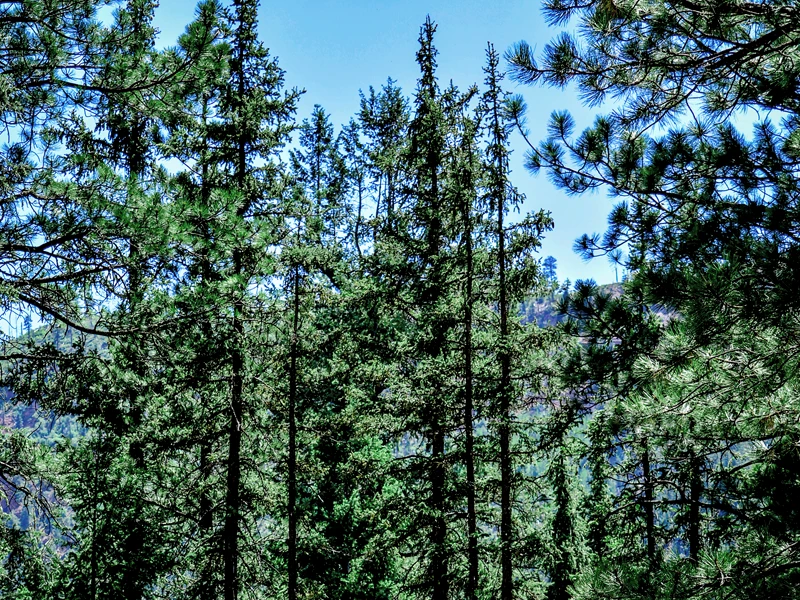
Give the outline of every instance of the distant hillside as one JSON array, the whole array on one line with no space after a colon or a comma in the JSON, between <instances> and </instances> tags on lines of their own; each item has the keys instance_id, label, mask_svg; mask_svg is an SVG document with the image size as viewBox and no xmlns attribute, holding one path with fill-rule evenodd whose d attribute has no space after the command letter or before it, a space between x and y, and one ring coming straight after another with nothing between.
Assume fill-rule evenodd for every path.
<instances>
[{"instance_id":1,"label":"distant hillside","mask_svg":"<svg viewBox=\"0 0 800 600\"><path fill-rule=\"evenodd\" d=\"M559 303L564 297L564 293L556 293L548 296L530 299L522 303L521 308L521 312L524 323L535 323L541 327L547 327L556 325L564 320L565 316L559 313L558 307ZM623 287L621 283L611 283L597 286L599 291L612 297L618 297L622 295L623 291Z\"/></svg>"},{"instance_id":2,"label":"distant hillside","mask_svg":"<svg viewBox=\"0 0 800 600\"><path fill-rule=\"evenodd\" d=\"M0 429L14 430L26 429L30 437L49 443L57 437L71 437L82 434L85 430L70 416L57 417L53 412L41 409L37 403L25 404L16 401L13 390L0 387ZM52 345L57 351L65 353L75 352L81 347L86 351L96 351L103 354L108 352L108 340L100 336L84 334L62 324L50 324L35 329L13 340L12 344L23 347L27 345L39 346ZM87 320L86 325L91 326L91 322Z\"/></svg>"},{"instance_id":3,"label":"distant hillside","mask_svg":"<svg viewBox=\"0 0 800 600\"><path fill-rule=\"evenodd\" d=\"M103 354L108 348L108 340L104 337L83 333L60 323L54 323L33 329L29 332L14 340L16 344L31 342L37 346L52 344L59 352L71 352L75 350L75 345L83 343L86 351L95 350ZM80 326L93 327L92 321L88 319Z\"/></svg>"}]
</instances>

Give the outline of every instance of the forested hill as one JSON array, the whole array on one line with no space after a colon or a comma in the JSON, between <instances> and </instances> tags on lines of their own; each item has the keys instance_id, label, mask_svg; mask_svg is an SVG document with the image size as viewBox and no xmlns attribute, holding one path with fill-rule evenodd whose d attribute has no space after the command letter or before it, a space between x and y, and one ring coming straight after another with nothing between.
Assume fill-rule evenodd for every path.
<instances>
[{"instance_id":1,"label":"forested hill","mask_svg":"<svg viewBox=\"0 0 800 600\"><path fill-rule=\"evenodd\" d=\"M540 327L551 327L564 322L568 315L561 310L564 301L568 298L568 292L561 287L556 291L535 297L526 298L521 304L520 311L523 322L528 323L534 323ZM597 295L619 298L623 292L623 284L613 283L598 285L596 291Z\"/></svg>"},{"instance_id":2,"label":"forested hill","mask_svg":"<svg viewBox=\"0 0 800 600\"><path fill-rule=\"evenodd\" d=\"M0 384L6 408L0 431L0 598L35 600L515 600L714 600L796 599L800 588L800 97L800 9L793 2L588 0L544 2L545 21L567 29L538 53L525 41L501 51L487 45L482 81L453 83L437 64L437 25L428 17L419 29L416 86L404 92L393 80L361 92L357 113L337 125L322 106L298 116L299 89L285 89L283 69L259 36L257 0L201 0L182 36L157 46L152 0L122 0L113 6L93 0L12 0L0 4L0 303L5 323L51 322L50 327L0 339ZM557 225L544 209L516 215L525 200L514 182L542 171L568 196L603 190L616 199L604 233L581 237L574 246L584 258L612 259L625 275L624 289L583 280L559 288L555 259L539 255L543 238ZM572 93L601 114L582 132L566 110L551 114L544 141L531 138L526 122L546 118L509 91L505 70L517 82ZM527 142L526 173L510 172L511 135Z\"/></svg>"},{"instance_id":3,"label":"forested hill","mask_svg":"<svg viewBox=\"0 0 800 600\"><path fill-rule=\"evenodd\" d=\"M108 357L108 338L94 334L86 334L66 325L56 323L31 329L20 336L8 341L6 345L13 348L15 354L22 352L30 353L32 357L40 356L42 352L52 354L96 353L101 356ZM84 432L83 428L74 426L75 421L70 414L59 418L50 410L42 409L34 398L32 402L17 402L12 388L1 388L2 406L0 420L0 425L18 429L27 429L36 437L46 436L52 443L57 435L70 437L77 432ZM88 329L93 326L94 320L85 318L81 324Z\"/></svg>"},{"instance_id":4,"label":"forested hill","mask_svg":"<svg viewBox=\"0 0 800 600\"><path fill-rule=\"evenodd\" d=\"M67 325L56 322L50 325L44 325L31 329L22 335L14 338L12 344L17 347L25 347L29 345L35 347L49 347L58 353L81 352L96 352L107 355L108 353L109 340L105 336L89 333L85 333ZM88 330L94 326L94 319L83 319L81 325Z\"/></svg>"}]
</instances>

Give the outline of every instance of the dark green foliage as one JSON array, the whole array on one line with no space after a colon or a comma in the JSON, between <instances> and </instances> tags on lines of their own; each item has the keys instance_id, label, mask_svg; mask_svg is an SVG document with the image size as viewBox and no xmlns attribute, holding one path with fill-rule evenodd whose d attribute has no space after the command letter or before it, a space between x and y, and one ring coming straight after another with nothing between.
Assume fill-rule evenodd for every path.
<instances>
[{"instance_id":1,"label":"dark green foliage","mask_svg":"<svg viewBox=\"0 0 800 600\"><path fill-rule=\"evenodd\" d=\"M63 567L64 572L53 594L70 598L153 598L151 583L173 566L171 531L163 526L170 514L159 507L159 498L147 485L148 475L141 466L136 465L130 448L120 447L120 440L112 434L99 431L82 438L76 447L68 449L61 458L70 468L70 475L65 484L62 499L75 512L76 524L75 537L62 551L70 549Z\"/></svg>"},{"instance_id":2,"label":"dark green foliage","mask_svg":"<svg viewBox=\"0 0 800 600\"><path fill-rule=\"evenodd\" d=\"M785 472L787 440L797 440L796 428L782 417L795 414L796 265L796 241L791 224L797 211L797 172L793 145L797 118L795 49L798 33L793 7L777 1L756 5L714 2L638 3L597 1L592 3L550 2L545 12L553 22L580 21L580 35L564 34L546 47L538 64L529 45L520 42L508 54L519 80L576 85L589 103L598 103L609 95L623 99L618 109L580 134L566 112L552 115L548 140L530 148L529 166L546 169L555 183L572 194L604 187L621 200L611 213L606 235L579 239L576 247L587 256L608 254L628 269L624 295L618 299L605 297L582 285L563 307L572 319L571 330L586 342L565 365L583 391L583 409L603 408L593 415L592 471L618 480L611 499L602 485L592 485L590 533L594 557L576 585L576 597L661 598L730 597L794 597L790 588L797 575L796 533L791 514L777 498L790 492L773 488L772 473L790 487L794 478ZM759 111L751 132L740 131L731 117L749 107ZM523 125L523 104L519 99L510 104L519 125ZM602 453L612 460L603 468Z\"/></svg>"},{"instance_id":3,"label":"dark green foliage","mask_svg":"<svg viewBox=\"0 0 800 600\"><path fill-rule=\"evenodd\" d=\"M581 539L575 502L577 474L570 472L565 441L561 439L548 466L548 479L552 489L554 510L550 527L552 537L549 548L551 554L549 572L550 585L547 589L547 600L567 600L571 597L570 588L578 571L581 554Z\"/></svg>"},{"instance_id":4,"label":"dark green foliage","mask_svg":"<svg viewBox=\"0 0 800 600\"><path fill-rule=\"evenodd\" d=\"M524 129L524 101L504 93L501 59L489 45L483 90L441 85L431 19L420 29L417 86L409 99L392 80L361 95L360 111L339 131L321 105L298 124L293 117L299 91L283 89L283 73L257 37L258 3L204 1L174 49L155 50L151 1L132 0L119 6L107 27L93 21L97 5L15 2L0 10L0 106L9 143L0 156L1 303L17 335L4 337L0 367L4 403L0 424L0 596L12 598L156 598L509 599L794 598L798 584L798 340L795 10L790 4L551 2L545 12L555 24L578 18L582 27L545 47L540 66L524 42L509 51L514 76L523 81L577 86L589 103L619 97L619 109L579 134L569 113L555 113L545 142L532 144L527 163L572 195L604 187L619 199L604 236L584 237L575 245L585 256L606 255L623 268L623 284L558 283L555 258L536 255L552 221L545 211L511 217L523 201L508 168L513 128ZM761 110L751 135L738 131L730 113L747 106Z\"/></svg>"}]
</instances>

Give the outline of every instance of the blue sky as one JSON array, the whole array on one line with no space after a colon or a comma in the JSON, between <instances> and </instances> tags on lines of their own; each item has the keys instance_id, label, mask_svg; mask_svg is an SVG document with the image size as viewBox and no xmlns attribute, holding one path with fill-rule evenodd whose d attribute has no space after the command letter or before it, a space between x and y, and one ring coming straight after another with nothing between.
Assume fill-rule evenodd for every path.
<instances>
[{"instance_id":1,"label":"blue sky","mask_svg":"<svg viewBox=\"0 0 800 600\"><path fill-rule=\"evenodd\" d=\"M262 40L286 72L286 85L307 90L299 106L298 119L308 117L314 104L322 105L336 124L346 123L359 107L359 89L366 90L370 85L378 87L389 77L394 78L409 96L413 93L418 72L415 57L419 29L428 13L437 24L438 74L443 85L451 80L463 89L476 82L482 82L486 45L490 40L501 54L514 42L524 39L539 49L559 31L547 27L541 15L539 3L531 0L449 0L338 0L261 0L260 31ZM550 209L555 220L555 228L543 242L542 256L551 255L557 258L559 278L572 280L592 278L601 283L614 281L614 271L605 258L598 258L586 263L572 252L573 241L582 234L603 231L612 202L603 192L577 197L568 197L551 185L543 173L535 177L522 168L524 144L520 136L516 136L512 163L514 184L528 197L522 210ZM591 125L595 113L582 107L573 92L517 85L509 81L507 86L510 91L523 94L529 107L528 124L533 140L544 138L546 122L553 110L569 109L573 114L579 127ZM192 0L163 0L156 13L156 26L161 32L160 44L171 45L193 16L196 3Z\"/></svg>"}]
</instances>

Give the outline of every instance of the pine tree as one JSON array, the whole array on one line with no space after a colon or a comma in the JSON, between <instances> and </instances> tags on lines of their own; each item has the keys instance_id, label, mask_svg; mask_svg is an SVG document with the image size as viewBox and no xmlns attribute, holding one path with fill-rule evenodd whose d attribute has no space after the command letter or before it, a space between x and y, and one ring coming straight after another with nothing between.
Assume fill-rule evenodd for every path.
<instances>
[{"instance_id":1,"label":"pine tree","mask_svg":"<svg viewBox=\"0 0 800 600\"><path fill-rule=\"evenodd\" d=\"M422 238L419 250L423 282L418 292L424 319L432 317L439 309L440 296L445 284L441 255L444 244L442 193L440 177L443 165L444 135L441 108L438 102L439 91L435 75L437 51L433 45L433 37L437 27L428 18L421 29L417 59L421 72L416 95L416 112L410 126L410 140L409 155L414 172L415 220L422 229ZM443 383L434 372L425 389L429 397L424 400L426 414L422 415L424 432L431 453L428 467L431 519L430 527L428 579L433 599L443 600L448 597L451 578L448 553L446 549L447 531L446 513L447 509L446 489L445 440L447 427ZM443 353L448 322L426 323L426 328L432 328L417 342L424 357L436 361ZM390 219L392 219L393 203L389 203Z\"/></svg>"},{"instance_id":2,"label":"pine tree","mask_svg":"<svg viewBox=\"0 0 800 600\"><path fill-rule=\"evenodd\" d=\"M551 524L552 548L553 559L549 575L550 585L547 590L547 600L569 600L571 594L569 589L577 572L578 566L580 543L578 539L578 520L574 497L576 477L567 461L568 445L566 439L561 439L555 448L548 467L548 479L553 491L554 511Z\"/></svg>"},{"instance_id":3,"label":"pine tree","mask_svg":"<svg viewBox=\"0 0 800 600\"><path fill-rule=\"evenodd\" d=\"M371 184L375 215L373 222L373 240L377 240L381 216L388 224L389 231L393 222L394 208L397 200L401 175L400 168L400 154L405 143L409 118L409 109L407 100L393 80L389 79L379 92L370 86L368 96L362 92L358 120L361 131L366 138L365 142L366 164L372 180Z\"/></svg>"},{"instance_id":4,"label":"pine tree","mask_svg":"<svg viewBox=\"0 0 800 600\"><path fill-rule=\"evenodd\" d=\"M515 582L513 559L518 542L514 524L513 509L518 482L515 472L512 448L513 438L517 430L516 415L521 407L519 382L524 381L532 387L539 385L528 368L529 361L521 358L525 352L519 320L512 312L523 298L541 284L540 266L533 255L541 243L541 235L553 226L549 214L542 211L528 215L518 223L507 224L507 213L524 199L510 183L508 158L510 124L506 96L501 86L504 75L499 69L499 56L490 43L487 50L486 87L482 100L486 126L486 194L494 219L495 297L498 323L494 354L497 366L492 402L493 428L497 438L500 482L500 597L506 599L513 598Z\"/></svg>"},{"instance_id":5,"label":"pine tree","mask_svg":"<svg viewBox=\"0 0 800 600\"><path fill-rule=\"evenodd\" d=\"M278 206L283 180L277 153L291 130L290 120L297 92L282 93L282 71L255 38L255 5L235 5L230 12L211 2L200 5L197 18L184 35L175 62L195 56L194 67L183 81L167 90L157 113L163 121L160 151L183 162L187 168L173 181L171 214L172 278L159 301L174 325L162 331L149 351L154 358L149 376L165 395L152 394L150 409L158 417L138 434L137 451L159 462L167 455L178 470L168 470L158 476L172 481L177 493L166 502L174 512L178 531L191 551L181 555L176 568L184 570L183 579L167 578L161 584L186 597L237 597L243 586L267 586L253 567L262 550L258 534L254 538L256 512L265 505L266 489L254 490L253 474L267 458L256 433L264 431L265 417L258 403L260 372L253 360L263 332L257 327L263 311L272 309L251 294L252 284L270 276L275 271L268 248L280 237L283 225ZM189 481L180 479L180 466L194 474ZM162 431L181 441L169 444Z\"/></svg>"},{"instance_id":6,"label":"pine tree","mask_svg":"<svg viewBox=\"0 0 800 600\"><path fill-rule=\"evenodd\" d=\"M506 211L508 162L507 133L503 119L503 99L500 84L502 76L499 70L499 57L491 45L487 51L488 63L486 68L487 80L487 91L484 97L488 119L490 143L487 153L490 162L489 191L492 206L496 212L497 241L498 299L499 325L498 358L500 374L497 391L497 428L499 439L500 484L501 492L500 506L501 512L500 532L501 540L501 586L500 595L503 600L509 600L513 597L512 528L512 510L511 417L511 358L508 346L508 333L509 303L506 276L506 233L504 221Z\"/></svg>"},{"instance_id":7,"label":"pine tree","mask_svg":"<svg viewBox=\"0 0 800 600\"><path fill-rule=\"evenodd\" d=\"M161 301L172 309L177 324L164 333L157 347L163 363L153 373L164 391L150 411L160 419L152 419L137 441L143 455L156 462L172 445L171 460L182 467L167 475L176 490L169 503L187 541L191 541L176 568L193 574L182 587L166 585L175 594L206 599L218 597L223 587L221 526L222 487L219 477L224 426L219 420L229 402L227 389L222 385L227 357L226 341L232 334L225 312L226 294L226 263L230 260L231 202L225 190L229 178L221 166L220 154L226 150L221 142L222 105L230 57L221 7L212 1L199 4L196 18L180 39L176 62L196 57L188 77L168 90L168 101L158 108L163 130L159 150L165 157L178 159L190 168L177 174L172 193L174 262L186 269L173 283L172 297ZM181 468L190 469L194 476L186 480L181 477ZM169 436L181 440L181 444L169 444ZM159 349L169 347L165 357Z\"/></svg>"},{"instance_id":8,"label":"pine tree","mask_svg":"<svg viewBox=\"0 0 800 600\"><path fill-rule=\"evenodd\" d=\"M351 217L349 205L345 197L347 177L345 161L326 112L317 106L301 127L300 147L292 153L295 188L293 204L298 228L286 265L291 285L301 273L304 287L291 290L286 297L292 301L293 324L295 308L304 322L298 341L303 354L301 380L306 393L295 395L300 402L297 416L306 433L297 460L303 460L303 471L316 474L314 481L295 494L296 519L304 534L298 541L298 571L303 574L305 590L318 587L327 598L373 596L387 593L378 588L386 574L383 565L377 565L351 580L347 575L353 572L364 549L357 544L372 541L377 531L359 531L364 512L351 502L363 489L362 476L347 481L343 476L366 441L358 430L365 425L351 413L354 408L345 390L356 369L352 356L335 342L347 345L352 319L341 311L353 300L342 297L352 293L351 274L355 266L351 238L342 235Z\"/></svg>"},{"instance_id":9,"label":"pine tree","mask_svg":"<svg viewBox=\"0 0 800 600\"><path fill-rule=\"evenodd\" d=\"M480 123L478 116L466 114L467 103L476 92L474 87L465 97L459 98L460 110L456 114L455 129L461 137L455 142L457 146L451 154L453 184L451 188L461 212L461 243L464 252L463 261L464 282L463 303L463 322L464 424L464 462L466 474L465 486L467 509L467 553L468 561L465 597L470 600L476 598L479 587L479 562L477 516L477 498L475 434L475 382L473 329L475 328L476 276L474 233L478 195L478 182L480 158L476 146Z\"/></svg>"},{"instance_id":10,"label":"pine tree","mask_svg":"<svg viewBox=\"0 0 800 600\"><path fill-rule=\"evenodd\" d=\"M105 30L90 21L94 9L89 4L39 7L18 21L36 32L60 30L60 35L44 36L52 54L39 82L29 81L33 89L48 90L47 124L28 122L31 148L40 147L39 164L30 164L37 177L28 180L28 193L39 197L39 205L27 217L45 227L36 246L7 248L27 256L18 263L23 272L39 261L38 276L30 280L31 300L42 317L71 324L64 345L54 336L54 343L25 354L17 372L3 370L4 379L20 394L20 401L33 400L61 414L73 414L95 431L64 452L77 469L65 469L60 462L51 464L47 487L56 486L73 505L75 524L55 519L50 527L56 533L55 544L73 543L68 579L57 582L59 592L84 597L143 597L156 579L171 567L166 555L169 533L159 526L165 514L147 504L147 471L128 454L127 434L140 423L142 413L142 362L128 339L119 341L113 358L98 355L96 341L90 346L84 334L113 328L119 338L133 326L141 331L152 322L142 309L149 265L157 264L153 257L163 249L158 210L151 212L149 221L140 218L163 190L164 179L152 166L148 145L154 140L140 118L159 77L159 56L153 49L154 30L148 25L153 6L146 2L132 2L117 10L114 23ZM113 322L100 323L101 315L95 312L111 295L123 302ZM106 489L119 497L108 503ZM59 51L52 43L59 38L64 46ZM81 70L65 67L71 59ZM128 381L118 375L128 369ZM131 87L129 77L138 82Z\"/></svg>"},{"instance_id":11,"label":"pine tree","mask_svg":"<svg viewBox=\"0 0 800 600\"><path fill-rule=\"evenodd\" d=\"M724 593L733 597L782 596L796 575L795 554L782 552L797 534L791 525L774 538L754 522L788 517L776 497L772 516L765 515L747 499L749 486L775 467L780 453L762 453L758 446L798 438L794 427L775 422L770 403L793 387L794 377L783 369L793 360L797 281L791 263L797 247L788 224L794 219L797 182L794 143L797 127L796 66L790 58L798 34L793 9L775 2L754 6L702 3L653 4L645 8L627 2L553 3L545 9L554 23L577 18L584 25L579 38L566 34L547 46L540 66L523 42L509 52L518 78L527 81L541 80L560 86L575 82L588 102L600 102L610 94L626 98L619 108L577 136L569 114L553 115L549 140L531 149L530 166L546 168L561 186L573 194L604 186L623 201L612 211L605 237L584 237L578 244L587 255L615 252L628 246L626 291L632 307L620 343L586 357L605 373L594 381L615 388L619 431L639 452L623 468L640 479L644 552L648 567L609 558L612 575L597 574L594 594L610 589L612 577L624 582L624 597L651 597L669 589L672 597L691 597L700 593ZM653 305L665 306L676 322L661 332L641 316ZM729 116L749 107L760 113L750 135L743 134ZM751 428L736 416L721 425L719 414L736 414L745 409ZM675 555L659 551L664 542L680 549ZM713 565L723 565L724 578L711 575ZM686 584L686 572L693 573L694 588ZM769 484L760 500L776 492ZM704 478L725 484L704 486Z\"/></svg>"},{"instance_id":12,"label":"pine tree","mask_svg":"<svg viewBox=\"0 0 800 600\"><path fill-rule=\"evenodd\" d=\"M227 344L230 385L230 402L226 472L226 491L223 528L224 598L230 600L238 598L242 583L240 571L241 555L240 545L242 518L242 439L245 420L254 407L248 406L245 394L246 361L244 321L247 315L248 284L254 277L266 275L263 263L257 259L260 245L269 242L269 231L258 227L268 227L269 222L258 217L264 209L263 199L276 179L275 153L285 141L292 127L288 120L293 111L296 92L281 94L283 73L257 38L257 6L255 2L236 2L228 18L231 32L230 78L221 96L220 117L224 122L220 132L220 166L228 178L223 184L230 193L234 212L232 220L240 229L231 232L230 267L226 275L230 281L231 337ZM266 163L258 166L258 158Z\"/></svg>"}]
</instances>

